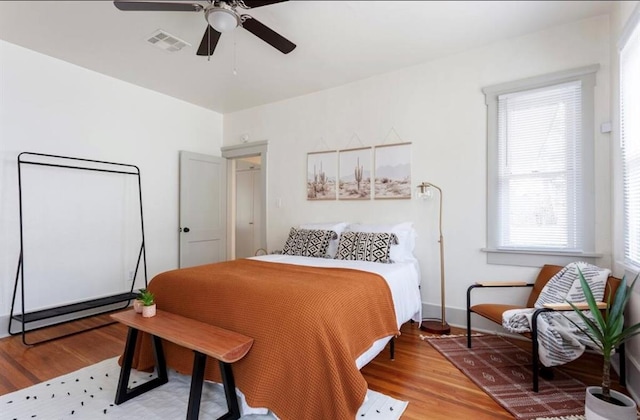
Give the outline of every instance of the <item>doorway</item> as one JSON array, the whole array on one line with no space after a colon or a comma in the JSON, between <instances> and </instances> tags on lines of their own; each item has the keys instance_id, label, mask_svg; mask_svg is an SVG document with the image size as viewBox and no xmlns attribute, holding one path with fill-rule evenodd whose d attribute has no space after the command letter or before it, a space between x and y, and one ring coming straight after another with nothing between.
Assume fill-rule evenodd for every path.
<instances>
[{"instance_id":1,"label":"doorway","mask_svg":"<svg viewBox=\"0 0 640 420\"><path fill-rule=\"evenodd\" d=\"M228 159L227 171L228 177L228 228L227 235L229 239L227 252L229 259L244 258L254 256L260 250L266 250L267 226L267 141L259 141L232 146L222 147L222 156Z\"/></svg>"},{"instance_id":2,"label":"doorway","mask_svg":"<svg viewBox=\"0 0 640 420\"><path fill-rule=\"evenodd\" d=\"M235 258L246 258L256 255L257 251L262 247L260 235L261 229L261 219L260 215L262 210L261 177L261 156L252 156L254 157L240 158L235 159L235 175L236 179L235 186Z\"/></svg>"}]
</instances>

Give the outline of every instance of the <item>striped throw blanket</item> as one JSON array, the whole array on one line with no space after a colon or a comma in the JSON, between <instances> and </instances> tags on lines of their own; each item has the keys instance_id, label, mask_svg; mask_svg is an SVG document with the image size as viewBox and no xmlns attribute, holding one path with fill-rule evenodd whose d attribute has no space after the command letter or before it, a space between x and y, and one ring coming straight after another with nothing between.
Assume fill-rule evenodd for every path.
<instances>
[{"instance_id":1,"label":"striped throw blanket","mask_svg":"<svg viewBox=\"0 0 640 420\"><path fill-rule=\"evenodd\" d=\"M533 312L547 303L585 302L585 297L580 284L578 269L582 272L590 287L597 301L603 301L606 283L611 271L583 262L576 262L568 265L558 272L545 286L541 292L533 308L508 310L503 315L503 327L511 332L517 333L530 332ZM571 311L562 313L554 313L550 312L539 314L538 319L539 357L542 364L549 367L564 364L576 359L584 352L585 346L591 344L589 339L566 318L570 318L579 325L586 327L577 314ZM588 317L592 317L590 311L585 311Z\"/></svg>"}]
</instances>

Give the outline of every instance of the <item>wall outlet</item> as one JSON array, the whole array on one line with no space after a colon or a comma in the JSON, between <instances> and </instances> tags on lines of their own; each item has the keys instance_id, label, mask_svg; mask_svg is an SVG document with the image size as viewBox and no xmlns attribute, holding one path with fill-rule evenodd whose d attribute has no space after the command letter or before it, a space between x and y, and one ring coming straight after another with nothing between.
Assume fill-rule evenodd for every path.
<instances>
[{"instance_id":1,"label":"wall outlet","mask_svg":"<svg viewBox=\"0 0 640 420\"><path fill-rule=\"evenodd\" d=\"M131 282L134 281L134 271L132 270L128 271L128 272L126 277L127 281Z\"/></svg>"}]
</instances>

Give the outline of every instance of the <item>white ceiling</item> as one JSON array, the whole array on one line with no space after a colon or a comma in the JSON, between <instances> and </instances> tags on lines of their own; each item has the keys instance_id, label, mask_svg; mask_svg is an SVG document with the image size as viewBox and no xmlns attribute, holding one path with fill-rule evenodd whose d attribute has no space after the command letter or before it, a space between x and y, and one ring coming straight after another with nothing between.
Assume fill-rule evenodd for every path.
<instances>
[{"instance_id":1,"label":"white ceiling","mask_svg":"<svg viewBox=\"0 0 640 420\"><path fill-rule=\"evenodd\" d=\"M211 60L195 55L206 26L203 12L125 12L117 10L111 1L0 1L0 39L223 113L244 109L340 85L484 45L494 41L537 31L547 27L608 13L610 5L607 1L345 1L291 1L257 8L246 12L298 45L292 53L284 55L243 29L223 34ZM145 40L159 28L192 44L175 54L154 47Z\"/></svg>"}]
</instances>

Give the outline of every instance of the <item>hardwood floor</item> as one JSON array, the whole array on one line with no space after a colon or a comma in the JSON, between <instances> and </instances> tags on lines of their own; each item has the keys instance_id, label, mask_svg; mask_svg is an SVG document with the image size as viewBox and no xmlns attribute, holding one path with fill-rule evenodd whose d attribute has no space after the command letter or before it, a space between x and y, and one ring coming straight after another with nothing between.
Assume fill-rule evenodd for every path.
<instances>
[{"instance_id":1,"label":"hardwood floor","mask_svg":"<svg viewBox=\"0 0 640 420\"><path fill-rule=\"evenodd\" d=\"M466 418L477 420L513 419L511 415L475 385L427 343L419 338L421 331L414 325L408 323L403 326L401 336L396 339L396 361L390 361L388 348L362 370L370 388L399 399L410 402L402 418L408 420ZM0 339L0 395L15 391L118 355L123 351L127 328L120 324L114 324L106 327L31 347L24 346L19 336ZM578 360L564 366L572 375L589 385L598 385L601 362L601 358L593 354L586 354ZM521 340L512 340L517 344L528 349L531 343ZM98 319L79 321L82 326L101 321ZM463 329L452 328L452 334L463 334Z\"/></svg>"}]
</instances>

